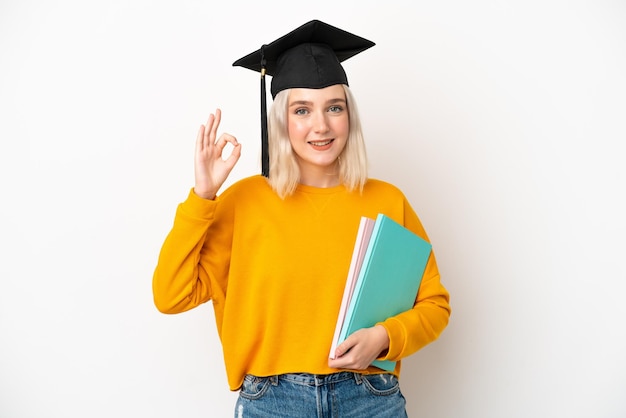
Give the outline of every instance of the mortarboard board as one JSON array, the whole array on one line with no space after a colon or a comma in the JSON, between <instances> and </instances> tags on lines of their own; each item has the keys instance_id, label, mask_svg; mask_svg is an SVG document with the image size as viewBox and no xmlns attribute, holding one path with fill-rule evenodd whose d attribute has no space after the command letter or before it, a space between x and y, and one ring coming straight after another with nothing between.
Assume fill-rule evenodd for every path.
<instances>
[{"instance_id":1,"label":"mortarboard board","mask_svg":"<svg viewBox=\"0 0 626 418\"><path fill-rule=\"evenodd\" d=\"M312 20L274 41L234 62L232 66L241 66L261 73L262 174L267 177L269 173L269 161L267 131L267 112L265 82L265 74L272 76L271 91L273 99L278 92L290 88L323 88L337 84L349 84L341 62L375 45L373 42L317 20Z\"/></svg>"}]
</instances>

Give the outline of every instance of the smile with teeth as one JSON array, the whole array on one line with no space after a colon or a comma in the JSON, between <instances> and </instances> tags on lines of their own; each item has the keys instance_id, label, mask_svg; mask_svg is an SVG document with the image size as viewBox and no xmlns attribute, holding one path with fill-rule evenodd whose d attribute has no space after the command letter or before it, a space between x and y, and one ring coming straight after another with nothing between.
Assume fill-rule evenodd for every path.
<instances>
[{"instance_id":1,"label":"smile with teeth","mask_svg":"<svg viewBox=\"0 0 626 418\"><path fill-rule=\"evenodd\" d=\"M322 147L328 145L334 141L334 139L329 139L331 140L317 141L309 141L308 143L316 147Z\"/></svg>"}]
</instances>

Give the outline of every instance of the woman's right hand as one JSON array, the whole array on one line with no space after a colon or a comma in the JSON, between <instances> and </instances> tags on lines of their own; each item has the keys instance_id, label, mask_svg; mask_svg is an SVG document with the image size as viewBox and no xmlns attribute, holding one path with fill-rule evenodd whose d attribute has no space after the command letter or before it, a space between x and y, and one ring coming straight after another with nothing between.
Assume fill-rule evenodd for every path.
<instances>
[{"instance_id":1,"label":"woman's right hand","mask_svg":"<svg viewBox=\"0 0 626 418\"><path fill-rule=\"evenodd\" d=\"M217 139L217 132L221 118L221 110L217 109L215 113L210 115L206 124L201 126L198 133L195 152L195 185L194 190L195 194L204 199L214 199L218 191L226 179L241 155L241 145L234 136L223 133ZM233 149L230 155L225 159L222 158L222 153L227 143L233 144Z\"/></svg>"}]
</instances>

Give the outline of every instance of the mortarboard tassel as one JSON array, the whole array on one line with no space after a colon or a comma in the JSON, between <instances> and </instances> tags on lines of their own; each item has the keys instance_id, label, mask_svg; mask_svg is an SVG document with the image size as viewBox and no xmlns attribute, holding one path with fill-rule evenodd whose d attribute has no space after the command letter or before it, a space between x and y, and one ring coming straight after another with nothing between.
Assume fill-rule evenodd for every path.
<instances>
[{"instance_id":1,"label":"mortarboard tassel","mask_svg":"<svg viewBox=\"0 0 626 418\"><path fill-rule=\"evenodd\" d=\"M266 70L266 63L264 51L265 45L261 46L261 138L262 142L261 146L262 170L262 175L269 178L269 161L268 140L267 117L266 88L265 76Z\"/></svg>"}]
</instances>

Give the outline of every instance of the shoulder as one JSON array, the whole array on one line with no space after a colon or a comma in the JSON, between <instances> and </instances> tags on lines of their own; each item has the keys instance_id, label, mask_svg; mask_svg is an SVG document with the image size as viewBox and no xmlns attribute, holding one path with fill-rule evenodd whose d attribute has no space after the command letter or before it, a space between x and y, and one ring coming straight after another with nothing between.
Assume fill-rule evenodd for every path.
<instances>
[{"instance_id":1,"label":"shoulder","mask_svg":"<svg viewBox=\"0 0 626 418\"><path fill-rule=\"evenodd\" d=\"M228 187L221 195L222 197L226 197L230 195L234 195L256 193L261 192L272 191L267 180L264 176L260 175L255 175L253 176L247 177L237 181Z\"/></svg>"},{"instance_id":2,"label":"shoulder","mask_svg":"<svg viewBox=\"0 0 626 418\"><path fill-rule=\"evenodd\" d=\"M259 174L241 179L227 187L223 192L218 195L219 200L224 206L240 207L243 205L257 205L262 203L273 202L279 197L273 190L265 177Z\"/></svg>"},{"instance_id":3,"label":"shoulder","mask_svg":"<svg viewBox=\"0 0 626 418\"><path fill-rule=\"evenodd\" d=\"M405 199L404 193L396 186L388 182L382 180L369 178L367 181L364 188L364 194L380 194L388 196L391 198L395 197Z\"/></svg>"}]
</instances>

